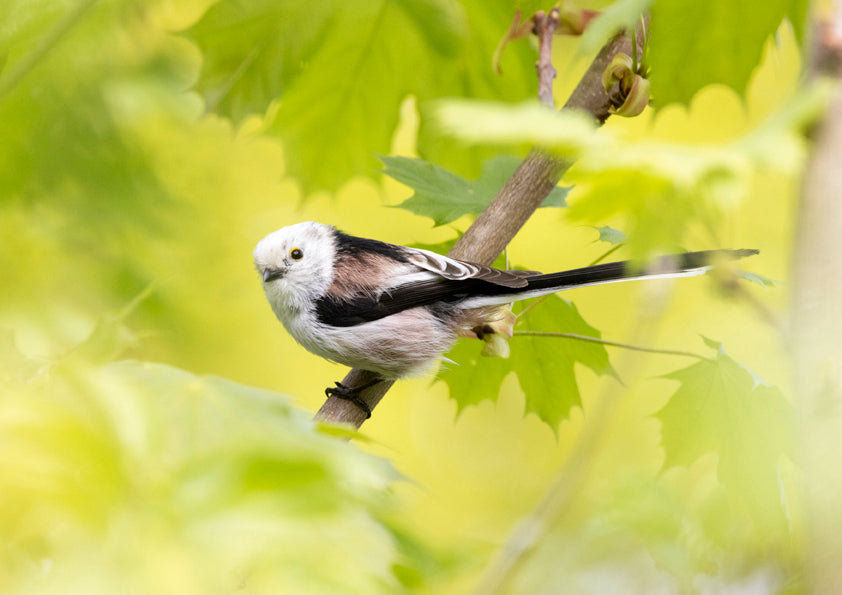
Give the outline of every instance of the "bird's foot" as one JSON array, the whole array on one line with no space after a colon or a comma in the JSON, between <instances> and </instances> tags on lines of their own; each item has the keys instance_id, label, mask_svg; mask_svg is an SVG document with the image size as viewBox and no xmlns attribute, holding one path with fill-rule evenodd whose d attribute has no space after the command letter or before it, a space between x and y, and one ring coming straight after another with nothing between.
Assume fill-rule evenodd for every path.
<instances>
[{"instance_id":1,"label":"bird's foot","mask_svg":"<svg viewBox=\"0 0 842 595\"><path fill-rule=\"evenodd\" d=\"M366 414L366 419L371 418L371 409L367 403L359 397L362 391L380 382L380 378L359 387L348 387L339 382L335 382L336 387L329 387L324 390L327 397L335 397L352 402Z\"/></svg>"}]
</instances>

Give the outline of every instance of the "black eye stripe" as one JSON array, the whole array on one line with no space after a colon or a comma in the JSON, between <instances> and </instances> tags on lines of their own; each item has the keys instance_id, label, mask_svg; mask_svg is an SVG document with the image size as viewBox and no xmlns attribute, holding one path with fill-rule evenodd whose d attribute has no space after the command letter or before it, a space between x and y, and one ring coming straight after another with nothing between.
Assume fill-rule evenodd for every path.
<instances>
[{"instance_id":1,"label":"black eye stripe","mask_svg":"<svg viewBox=\"0 0 842 595\"><path fill-rule=\"evenodd\" d=\"M299 260L303 257L303 253L298 247L294 248L290 251L290 256L295 260Z\"/></svg>"}]
</instances>

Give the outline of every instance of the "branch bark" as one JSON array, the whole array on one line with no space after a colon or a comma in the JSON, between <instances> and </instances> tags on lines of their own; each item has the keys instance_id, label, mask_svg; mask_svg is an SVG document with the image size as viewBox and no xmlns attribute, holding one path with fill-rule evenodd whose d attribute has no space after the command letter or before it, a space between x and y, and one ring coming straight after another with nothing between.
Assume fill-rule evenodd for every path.
<instances>
[{"instance_id":1,"label":"branch bark","mask_svg":"<svg viewBox=\"0 0 842 595\"><path fill-rule=\"evenodd\" d=\"M490 265L504 249L556 185L572 163L540 150L533 149L488 206L478 217L448 253L450 257ZM563 108L580 110L590 114L601 124L609 117L612 103L602 84L602 74L615 55L620 52L631 53L631 37L626 34L619 34L606 44L592 62ZM367 415L354 403L331 396L315 415L316 421L351 424L359 429ZM389 381L377 384L361 393L360 398L373 410L394 382ZM343 385L351 387L362 386L374 378L370 372L354 369L342 380Z\"/></svg>"}]
</instances>

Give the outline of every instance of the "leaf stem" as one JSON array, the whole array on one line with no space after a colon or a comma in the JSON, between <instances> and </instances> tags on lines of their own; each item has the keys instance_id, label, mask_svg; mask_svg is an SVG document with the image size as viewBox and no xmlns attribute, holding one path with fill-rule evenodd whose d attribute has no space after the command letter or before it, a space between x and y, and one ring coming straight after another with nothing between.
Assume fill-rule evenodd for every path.
<instances>
[{"instance_id":1,"label":"leaf stem","mask_svg":"<svg viewBox=\"0 0 842 595\"><path fill-rule=\"evenodd\" d=\"M613 246L607 251L589 264L588 266L593 266L599 263L613 253L619 249L624 246L624 242Z\"/></svg>"},{"instance_id":2,"label":"leaf stem","mask_svg":"<svg viewBox=\"0 0 842 595\"><path fill-rule=\"evenodd\" d=\"M680 350L676 350L653 348L602 339L585 335L571 333L536 331L514 331L514 336L542 336L573 339L603 344L609 346L644 352L693 357L702 360L708 360L709 358L693 352Z\"/></svg>"}]
</instances>

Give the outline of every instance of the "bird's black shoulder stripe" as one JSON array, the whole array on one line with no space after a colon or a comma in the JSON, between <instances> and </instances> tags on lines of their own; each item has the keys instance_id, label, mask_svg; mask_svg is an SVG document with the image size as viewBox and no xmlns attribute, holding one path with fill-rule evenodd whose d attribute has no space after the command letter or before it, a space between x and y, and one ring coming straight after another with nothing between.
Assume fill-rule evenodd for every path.
<instances>
[{"instance_id":1,"label":"bird's black shoulder stripe","mask_svg":"<svg viewBox=\"0 0 842 595\"><path fill-rule=\"evenodd\" d=\"M362 254L376 254L384 256L403 263L408 262L405 252L400 246L376 240L348 235L338 230L334 230L337 251L338 255L358 256Z\"/></svg>"},{"instance_id":2,"label":"bird's black shoulder stripe","mask_svg":"<svg viewBox=\"0 0 842 595\"><path fill-rule=\"evenodd\" d=\"M316 312L319 322L330 326L347 327L380 319L414 307L456 303L473 295L492 295L506 293L513 290L480 279L450 280L441 278L414 282L393 288L378 297L362 294L349 299L342 299L327 295L316 301Z\"/></svg>"}]
</instances>

